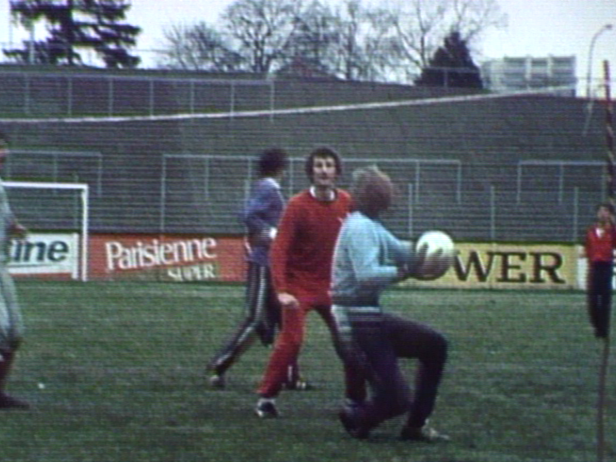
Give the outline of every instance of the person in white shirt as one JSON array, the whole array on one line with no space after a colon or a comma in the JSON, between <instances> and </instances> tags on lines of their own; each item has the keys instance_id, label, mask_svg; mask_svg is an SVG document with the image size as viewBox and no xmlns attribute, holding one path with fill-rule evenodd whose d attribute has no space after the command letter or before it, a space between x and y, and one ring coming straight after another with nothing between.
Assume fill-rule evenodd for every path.
<instances>
[{"instance_id":1,"label":"person in white shirt","mask_svg":"<svg viewBox=\"0 0 616 462\"><path fill-rule=\"evenodd\" d=\"M22 342L24 327L20 308L13 280L7 269L8 258L7 253L8 241L13 238L24 238L27 233L26 228L19 223L11 210L4 187L0 180L0 318L0 409L24 409L29 407L28 403L8 395L5 391L7 380L13 364L16 351ZM0 132L0 167L4 164L9 153L7 136Z\"/></svg>"}]
</instances>

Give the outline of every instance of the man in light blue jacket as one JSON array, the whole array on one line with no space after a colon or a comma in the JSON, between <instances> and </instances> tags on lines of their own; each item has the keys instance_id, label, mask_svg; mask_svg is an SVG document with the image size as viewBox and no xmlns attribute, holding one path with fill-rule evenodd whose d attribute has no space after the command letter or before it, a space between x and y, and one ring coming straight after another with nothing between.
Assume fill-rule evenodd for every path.
<instances>
[{"instance_id":1,"label":"man in light blue jacket","mask_svg":"<svg viewBox=\"0 0 616 462\"><path fill-rule=\"evenodd\" d=\"M387 419L406 413L408 417L401 433L401 439L431 442L449 438L426 425L427 421L433 410L447 355L447 342L443 336L428 326L383 312L379 299L382 292L394 282L420 274L443 262L437 258L426 257L426 248L416 249L409 243L398 240L378 220L380 214L390 206L394 191L390 178L374 166L354 171L352 192L355 210L345 221L340 232L334 252L332 288L333 310L338 331L337 352L345 364L361 371L371 390L371 398L345 404L339 415L342 424L350 435L360 439L367 438L371 430ZM419 361L414 396L411 400L409 388L398 365L398 357L415 358Z\"/></svg>"}]
</instances>

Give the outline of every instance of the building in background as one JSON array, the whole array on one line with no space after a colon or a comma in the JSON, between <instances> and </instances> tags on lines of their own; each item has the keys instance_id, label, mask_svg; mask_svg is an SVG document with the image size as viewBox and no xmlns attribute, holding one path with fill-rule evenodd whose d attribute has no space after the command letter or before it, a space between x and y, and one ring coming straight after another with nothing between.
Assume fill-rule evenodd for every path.
<instances>
[{"instance_id":1,"label":"building in background","mask_svg":"<svg viewBox=\"0 0 616 462\"><path fill-rule=\"evenodd\" d=\"M557 92L564 96L575 96L576 74L576 56L559 56L537 57L527 56L525 57L505 57L501 59L491 60L483 63L481 67L483 83L486 88L494 92L526 91L554 87L570 87Z\"/></svg>"}]
</instances>

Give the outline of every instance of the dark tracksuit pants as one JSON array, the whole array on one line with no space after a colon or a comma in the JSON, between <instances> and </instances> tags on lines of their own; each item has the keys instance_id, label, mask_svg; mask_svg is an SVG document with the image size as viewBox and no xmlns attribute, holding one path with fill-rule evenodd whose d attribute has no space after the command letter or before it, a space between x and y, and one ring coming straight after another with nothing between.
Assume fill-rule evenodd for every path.
<instances>
[{"instance_id":1,"label":"dark tracksuit pants","mask_svg":"<svg viewBox=\"0 0 616 462\"><path fill-rule=\"evenodd\" d=\"M588 308L591 323L595 330L597 336L603 338L607 337L609 331L611 311L612 285L614 266L613 262L591 262L588 275L588 288L587 292Z\"/></svg>"},{"instance_id":2,"label":"dark tracksuit pants","mask_svg":"<svg viewBox=\"0 0 616 462\"><path fill-rule=\"evenodd\" d=\"M245 316L238 328L220 351L211 361L209 367L219 374L224 374L254 342L258 336L264 345L271 345L274 341L277 329L280 325L281 310L274 290L272 286L270 268L249 261L248 267L246 291ZM291 384L299 379L299 369L296 362L288 370L287 382Z\"/></svg>"},{"instance_id":3,"label":"dark tracksuit pants","mask_svg":"<svg viewBox=\"0 0 616 462\"><path fill-rule=\"evenodd\" d=\"M349 344L337 349L345 362L349 361L365 372L364 377L370 386L371 396L359 410L361 422L368 428L375 427L385 420L408 412L407 426L422 427L433 411L447 356L447 341L441 334L426 325L391 314L354 314L352 308L347 312L355 353L350 353ZM398 363L398 358L413 358L419 361L412 395ZM355 383L355 399L361 400L363 383Z\"/></svg>"}]
</instances>

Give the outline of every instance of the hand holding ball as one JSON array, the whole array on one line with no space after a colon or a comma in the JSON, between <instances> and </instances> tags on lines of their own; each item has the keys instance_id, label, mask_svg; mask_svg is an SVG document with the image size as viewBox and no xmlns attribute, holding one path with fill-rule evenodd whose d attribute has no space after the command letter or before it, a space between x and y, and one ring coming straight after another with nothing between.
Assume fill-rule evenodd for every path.
<instances>
[{"instance_id":1,"label":"hand holding ball","mask_svg":"<svg viewBox=\"0 0 616 462\"><path fill-rule=\"evenodd\" d=\"M427 231L420 236L415 245L415 250L417 258L417 262L414 274L415 278L421 280L434 280L443 276L453 263L455 254L455 244L449 235L441 231Z\"/></svg>"}]
</instances>

